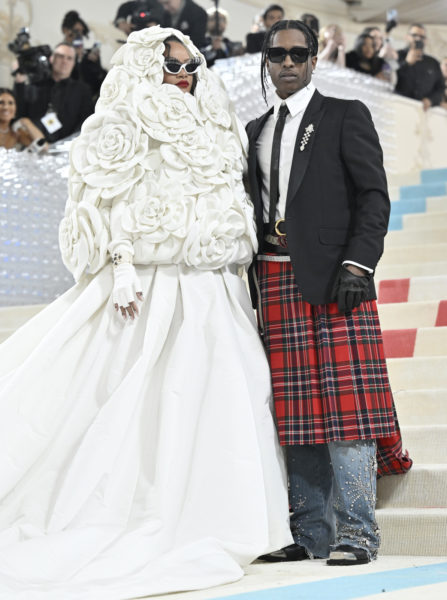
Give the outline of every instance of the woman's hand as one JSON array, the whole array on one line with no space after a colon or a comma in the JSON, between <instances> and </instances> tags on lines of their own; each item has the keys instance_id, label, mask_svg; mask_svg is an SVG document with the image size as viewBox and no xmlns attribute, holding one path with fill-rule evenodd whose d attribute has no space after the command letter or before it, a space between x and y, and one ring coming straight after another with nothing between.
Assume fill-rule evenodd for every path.
<instances>
[{"instance_id":1,"label":"woman's hand","mask_svg":"<svg viewBox=\"0 0 447 600\"><path fill-rule=\"evenodd\" d=\"M134 267L131 263L119 263L113 270L114 274L114 285L112 293L112 298L116 312L120 309L122 317L126 320L128 316L133 320L139 313L136 300L143 301L142 287Z\"/></svg>"}]
</instances>

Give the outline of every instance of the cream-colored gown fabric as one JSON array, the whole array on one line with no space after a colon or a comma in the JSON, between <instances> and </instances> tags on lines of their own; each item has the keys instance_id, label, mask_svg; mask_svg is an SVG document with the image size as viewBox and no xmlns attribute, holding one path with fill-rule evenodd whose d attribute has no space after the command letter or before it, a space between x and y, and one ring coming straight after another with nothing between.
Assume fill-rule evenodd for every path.
<instances>
[{"instance_id":1,"label":"cream-colored gown fabric","mask_svg":"<svg viewBox=\"0 0 447 600\"><path fill-rule=\"evenodd\" d=\"M270 375L244 282L236 273L236 265L250 260L255 238L250 204L244 196L233 121L219 105L200 104L213 82L204 71L197 97L189 98L173 86L161 86L159 93L171 99L182 124L171 140L161 140L167 129L149 128L143 114L153 96L147 87L149 56L162 58L162 39L172 32L154 28L133 35L108 76L96 114L86 124L72 151L70 197L60 235L63 258L79 280L76 285L15 333L0 348L0 598L7 600L117 600L218 585L239 579L245 566L259 555L292 543L289 530L286 480L270 407ZM106 248L133 251L144 297L137 320L124 322L111 303L113 275ZM138 104L121 106L122 95L135 94L144 91ZM126 61L136 65L141 58L142 76L125 70ZM201 153L178 155L183 146L202 147ZM142 108L142 124L138 121L133 105ZM207 143L214 160L207 162L205 148ZM218 151L223 138L228 143Z\"/></svg>"},{"instance_id":2,"label":"cream-colored gown fabric","mask_svg":"<svg viewBox=\"0 0 447 600\"><path fill-rule=\"evenodd\" d=\"M186 266L138 267L145 297L138 320L124 323L111 305L112 271L108 265L97 275L79 283L13 335L1 346L0 463L0 598L67 600L76 598L112 600L216 585L240 579L244 567L260 554L290 544L285 478L269 405L270 391L269 372L243 281L229 269L202 272Z\"/></svg>"}]
</instances>

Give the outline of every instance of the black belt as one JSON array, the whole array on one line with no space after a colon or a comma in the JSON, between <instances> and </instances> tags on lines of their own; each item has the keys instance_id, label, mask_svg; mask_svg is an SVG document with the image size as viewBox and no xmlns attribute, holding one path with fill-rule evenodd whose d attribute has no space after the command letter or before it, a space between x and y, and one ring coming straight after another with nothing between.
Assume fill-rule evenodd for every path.
<instances>
[{"instance_id":1,"label":"black belt","mask_svg":"<svg viewBox=\"0 0 447 600\"><path fill-rule=\"evenodd\" d=\"M289 255L289 250L287 246L286 236L283 233L281 236L281 227L275 227L276 232L280 234L278 235L270 233L269 226L268 224L264 224L263 231L263 238L260 246L259 253L265 252L283 255ZM280 220L282 225L284 224L284 220Z\"/></svg>"},{"instance_id":2,"label":"black belt","mask_svg":"<svg viewBox=\"0 0 447 600\"><path fill-rule=\"evenodd\" d=\"M288 248L285 248L281 246L268 243L264 239L258 253L260 254L265 253L272 253L282 255L289 255L289 251Z\"/></svg>"}]
</instances>

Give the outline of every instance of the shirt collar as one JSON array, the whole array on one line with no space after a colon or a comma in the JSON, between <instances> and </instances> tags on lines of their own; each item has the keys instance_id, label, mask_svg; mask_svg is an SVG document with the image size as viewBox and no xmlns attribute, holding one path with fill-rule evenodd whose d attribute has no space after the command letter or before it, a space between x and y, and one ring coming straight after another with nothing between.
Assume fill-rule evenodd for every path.
<instances>
[{"instance_id":1,"label":"shirt collar","mask_svg":"<svg viewBox=\"0 0 447 600\"><path fill-rule=\"evenodd\" d=\"M279 109L282 103L286 103L292 118L305 110L315 90L314 84L311 81L308 85L287 98L285 101L276 95L274 103L274 118L277 118Z\"/></svg>"}]
</instances>

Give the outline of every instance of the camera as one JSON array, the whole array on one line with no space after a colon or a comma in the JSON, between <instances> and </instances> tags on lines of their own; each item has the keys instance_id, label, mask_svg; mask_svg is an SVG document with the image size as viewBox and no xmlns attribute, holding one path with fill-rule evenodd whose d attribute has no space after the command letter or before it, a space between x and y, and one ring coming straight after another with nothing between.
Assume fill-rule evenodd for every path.
<instances>
[{"instance_id":1,"label":"camera","mask_svg":"<svg viewBox=\"0 0 447 600\"><path fill-rule=\"evenodd\" d=\"M130 22L133 27L133 31L138 31L143 29L147 27L150 22L153 22L152 14L151 11L146 11L143 10L139 11L135 11L131 16Z\"/></svg>"},{"instance_id":2,"label":"camera","mask_svg":"<svg viewBox=\"0 0 447 600\"><path fill-rule=\"evenodd\" d=\"M31 46L30 40L30 36L28 28L21 28L12 42L8 43L8 49L17 56L18 63L18 67L12 74L13 76L19 73L27 75L30 83L35 83L43 81L47 79L51 76L51 66L49 60L51 53L51 48L47 45L35 46Z\"/></svg>"},{"instance_id":3,"label":"camera","mask_svg":"<svg viewBox=\"0 0 447 600\"><path fill-rule=\"evenodd\" d=\"M414 48L417 49L422 50L424 48L424 44L423 40L417 39L419 40L415 40L413 44Z\"/></svg>"},{"instance_id":4,"label":"camera","mask_svg":"<svg viewBox=\"0 0 447 600\"><path fill-rule=\"evenodd\" d=\"M136 6L130 16L130 23L132 26L133 31L138 31L148 27L149 23L154 23L163 25L164 21L164 10L162 6L152 0L141 0Z\"/></svg>"}]
</instances>

